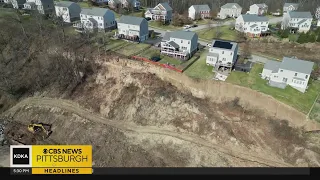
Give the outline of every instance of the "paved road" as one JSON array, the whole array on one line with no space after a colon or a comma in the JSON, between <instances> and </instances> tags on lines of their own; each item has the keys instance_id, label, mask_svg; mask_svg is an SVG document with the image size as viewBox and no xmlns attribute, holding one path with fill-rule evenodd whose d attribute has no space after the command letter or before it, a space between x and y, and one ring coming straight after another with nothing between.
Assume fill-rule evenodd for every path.
<instances>
[{"instance_id":1,"label":"paved road","mask_svg":"<svg viewBox=\"0 0 320 180\"><path fill-rule=\"evenodd\" d=\"M274 159L265 157L255 153L249 153L242 150L235 149L225 146L221 144L214 144L207 140L199 137L195 135L184 133L180 133L163 129L146 126L138 126L134 124L130 123L125 123L122 121L115 121L107 119L100 114L92 112L80 106L76 103L72 101L60 99L46 98L33 97L31 98L27 98L20 102L12 108L4 113L10 116L15 113L19 108L27 106L34 106L58 108L78 115L84 118L93 122L99 123L111 126L121 130L126 131L135 132L141 134L153 134L157 135L168 136L192 143L197 145L202 146L213 149L217 151L231 156L237 158L266 165L272 167L293 167L293 165L284 162L280 159Z\"/></svg>"}]
</instances>

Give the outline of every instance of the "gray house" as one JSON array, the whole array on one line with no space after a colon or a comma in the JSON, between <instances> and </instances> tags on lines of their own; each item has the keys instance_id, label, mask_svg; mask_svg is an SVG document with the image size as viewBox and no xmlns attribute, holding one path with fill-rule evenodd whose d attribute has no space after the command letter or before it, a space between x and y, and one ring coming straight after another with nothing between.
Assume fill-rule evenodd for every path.
<instances>
[{"instance_id":1,"label":"gray house","mask_svg":"<svg viewBox=\"0 0 320 180\"><path fill-rule=\"evenodd\" d=\"M23 9L28 10L37 11L41 14L49 14L53 12L54 10L54 1L52 0L26 0L26 4L25 2L23 6Z\"/></svg>"},{"instance_id":2,"label":"gray house","mask_svg":"<svg viewBox=\"0 0 320 180\"><path fill-rule=\"evenodd\" d=\"M185 60L189 59L198 49L198 36L195 32L187 31L175 31L173 32L166 32L166 33L163 38L161 44L161 53L166 55Z\"/></svg>"},{"instance_id":3,"label":"gray house","mask_svg":"<svg viewBox=\"0 0 320 180\"><path fill-rule=\"evenodd\" d=\"M104 31L108 29L112 29L116 28L116 24L114 12L106 8L83 8L80 13L80 22L75 23L72 25L78 29L81 29L81 31L85 30L92 31L96 31L96 30L100 31Z\"/></svg>"},{"instance_id":4,"label":"gray house","mask_svg":"<svg viewBox=\"0 0 320 180\"><path fill-rule=\"evenodd\" d=\"M165 3L159 3L156 7L152 8L148 8L145 13L145 17L147 18L151 18L153 20L159 20L159 19L165 22L171 22L172 18L172 13L173 9L171 8L167 2L163 2Z\"/></svg>"},{"instance_id":5,"label":"gray house","mask_svg":"<svg viewBox=\"0 0 320 180\"><path fill-rule=\"evenodd\" d=\"M266 14L267 14L268 10L268 6L264 3L260 3L262 4L255 4L251 5L249 11L246 13L251 14L255 14L260 16Z\"/></svg>"},{"instance_id":6,"label":"gray house","mask_svg":"<svg viewBox=\"0 0 320 180\"><path fill-rule=\"evenodd\" d=\"M13 8L18 9L22 9L24 7L24 3L26 3L26 0L11 0L11 2L13 6Z\"/></svg>"},{"instance_id":7,"label":"gray house","mask_svg":"<svg viewBox=\"0 0 320 180\"><path fill-rule=\"evenodd\" d=\"M59 1L61 2L57 2L55 6L55 12L57 17L61 17L63 21L69 23L75 20L79 20L80 18L81 7L77 3L69 1Z\"/></svg>"},{"instance_id":8,"label":"gray house","mask_svg":"<svg viewBox=\"0 0 320 180\"><path fill-rule=\"evenodd\" d=\"M121 17L117 24L118 24L118 37L126 39L135 40L142 42L148 39L149 35L148 24L147 20L144 18L137 17L131 16L121 16Z\"/></svg>"},{"instance_id":9,"label":"gray house","mask_svg":"<svg viewBox=\"0 0 320 180\"><path fill-rule=\"evenodd\" d=\"M295 11L298 10L299 6L299 3L285 3L283 7L283 14L285 14L291 11Z\"/></svg>"},{"instance_id":10,"label":"gray house","mask_svg":"<svg viewBox=\"0 0 320 180\"><path fill-rule=\"evenodd\" d=\"M209 52L206 59L206 64L209 65L213 66L217 68L222 67L232 68L232 67L235 63L237 59L238 51L238 44L235 42L220 40L213 40L213 41L210 48L209 47Z\"/></svg>"},{"instance_id":11,"label":"gray house","mask_svg":"<svg viewBox=\"0 0 320 180\"><path fill-rule=\"evenodd\" d=\"M291 11L289 12L283 16L283 18L281 26L282 29L286 29L288 28L292 31L304 32L308 32L310 30L313 18L311 13L309 12L305 12Z\"/></svg>"},{"instance_id":12,"label":"gray house","mask_svg":"<svg viewBox=\"0 0 320 180\"><path fill-rule=\"evenodd\" d=\"M264 68L261 75L262 78L268 80L269 85L275 87L281 88L285 88L288 84L289 85L299 91L304 93L308 87L308 83L310 76L311 73L313 69L314 63L309 61L302 60L295 58L284 57L282 61L283 62L273 61L268 61L264 66Z\"/></svg>"},{"instance_id":13,"label":"gray house","mask_svg":"<svg viewBox=\"0 0 320 180\"><path fill-rule=\"evenodd\" d=\"M218 14L218 18L223 19L230 17L236 18L240 16L242 11L242 7L239 4L235 3L228 3L222 6L221 7L220 12Z\"/></svg>"},{"instance_id":14,"label":"gray house","mask_svg":"<svg viewBox=\"0 0 320 180\"><path fill-rule=\"evenodd\" d=\"M193 6L189 7L188 12L188 17L193 20L197 19L198 18L202 18L202 19L206 18L210 18L211 16L210 11L211 11L210 7L206 4L202 5L191 5Z\"/></svg>"}]
</instances>

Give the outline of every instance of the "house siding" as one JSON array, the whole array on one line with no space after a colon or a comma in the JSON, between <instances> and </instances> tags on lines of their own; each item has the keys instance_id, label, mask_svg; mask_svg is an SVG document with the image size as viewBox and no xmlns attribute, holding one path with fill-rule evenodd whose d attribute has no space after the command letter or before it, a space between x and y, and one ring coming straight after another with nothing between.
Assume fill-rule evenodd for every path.
<instances>
[{"instance_id":1,"label":"house siding","mask_svg":"<svg viewBox=\"0 0 320 180\"><path fill-rule=\"evenodd\" d=\"M241 14L242 8L221 8L221 9L218 15L220 17L218 18L224 19L228 17L235 17L235 18L240 16Z\"/></svg>"},{"instance_id":2,"label":"house siding","mask_svg":"<svg viewBox=\"0 0 320 180\"><path fill-rule=\"evenodd\" d=\"M285 14L283 18L283 19L281 27L282 29L291 28L298 28L298 32L308 32L310 30L312 22L312 18L292 18L288 15L290 14ZM303 20L306 19L305 23L299 24L298 23Z\"/></svg>"},{"instance_id":3,"label":"house siding","mask_svg":"<svg viewBox=\"0 0 320 180\"><path fill-rule=\"evenodd\" d=\"M250 36L259 36L263 33L267 31L268 29L269 22L268 21L264 21L248 22L244 22L243 18L244 17L240 16L236 19L235 28L236 30L240 32L243 32ZM256 27L251 27L252 25L256 25Z\"/></svg>"},{"instance_id":4,"label":"house siding","mask_svg":"<svg viewBox=\"0 0 320 180\"><path fill-rule=\"evenodd\" d=\"M261 8L258 6L254 4L255 5L251 5L249 10L249 14L252 14L263 15L263 14L268 12L268 7L262 8Z\"/></svg>"}]
</instances>

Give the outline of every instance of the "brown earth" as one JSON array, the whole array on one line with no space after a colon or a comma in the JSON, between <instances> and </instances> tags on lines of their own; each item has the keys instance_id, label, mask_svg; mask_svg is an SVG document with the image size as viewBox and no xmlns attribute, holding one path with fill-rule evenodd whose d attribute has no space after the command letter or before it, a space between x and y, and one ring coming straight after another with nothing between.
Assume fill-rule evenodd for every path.
<instances>
[{"instance_id":1,"label":"brown earth","mask_svg":"<svg viewBox=\"0 0 320 180\"><path fill-rule=\"evenodd\" d=\"M318 134L312 133L305 134L301 128L289 126L288 121L270 117L259 111L243 107L237 98L220 102L213 101L209 98L197 98L188 91L183 91L155 74L147 72L151 69L139 70L135 68L141 63L121 63L107 62L96 77L92 77L74 91L69 101L42 98L26 99L3 115L13 117L13 120L26 125L32 120L53 124L53 133L45 143L54 144L92 144L94 153L93 157L95 166L140 166L227 166L314 166L318 167L320 160L320 142Z\"/></svg>"}]
</instances>

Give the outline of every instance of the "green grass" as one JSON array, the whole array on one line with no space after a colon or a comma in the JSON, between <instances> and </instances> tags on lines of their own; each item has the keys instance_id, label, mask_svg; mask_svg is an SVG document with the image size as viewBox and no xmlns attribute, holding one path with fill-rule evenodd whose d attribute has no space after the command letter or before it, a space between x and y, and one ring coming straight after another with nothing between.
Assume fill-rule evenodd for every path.
<instances>
[{"instance_id":1,"label":"green grass","mask_svg":"<svg viewBox=\"0 0 320 180\"><path fill-rule=\"evenodd\" d=\"M200 39L209 40L211 41L213 39L217 37L215 37L216 35L217 27L216 27L209 29L205 29L198 31L196 31ZM230 26L222 26L220 27L221 37L220 35L219 39L232 40L232 41L236 39L236 31L234 30L229 30Z\"/></svg>"},{"instance_id":2,"label":"green grass","mask_svg":"<svg viewBox=\"0 0 320 180\"><path fill-rule=\"evenodd\" d=\"M170 24L171 25L159 25L159 23L155 21L150 21L148 22L150 27L161 29L168 30L178 30L180 29L181 31L182 27L177 27Z\"/></svg>"},{"instance_id":3,"label":"green grass","mask_svg":"<svg viewBox=\"0 0 320 180\"><path fill-rule=\"evenodd\" d=\"M212 73L213 67L211 66L206 65L206 57L208 52L202 52L200 58L195 62L186 70L183 72L187 75L193 78L208 79L212 79L213 77L213 71Z\"/></svg>"},{"instance_id":4,"label":"green grass","mask_svg":"<svg viewBox=\"0 0 320 180\"><path fill-rule=\"evenodd\" d=\"M259 64L255 64L252 69L250 73L239 72L235 71L230 74L226 81L230 83L236 84L242 86L248 87L263 93L270 95L276 99L285 103L293 107L306 114L308 113L320 89L320 83L315 81L310 83L308 91L306 93L302 93L293 88L289 86L283 89L272 87L268 85L266 80L262 79L259 75L263 69L263 65Z\"/></svg>"},{"instance_id":5,"label":"green grass","mask_svg":"<svg viewBox=\"0 0 320 180\"><path fill-rule=\"evenodd\" d=\"M320 122L320 98L319 96L318 101L314 106L310 114L310 119L316 120L316 121Z\"/></svg>"},{"instance_id":6,"label":"green grass","mask_svg":"<svg viewBox=\"0 0 320 180\"><path fill-rule=\"evenodd\" d=\"M296 42L299 36L298 34L289 34L288 39L290 40L288 41L295 42Z\"/></svg>"},{"instance_id":7,"label":"green grass","mask_svg":"<svg viewBox=\"0 0 320 180\"><path fill-rule=\"evenodd\" d=\"M130 45L126 46L125 47L120 49L115 52L117 52L124 55L129 56L146 48L150 47L150 45L148 44L142 44L144 43L137 44L131 43Z\"/></svg>"},{"instance_id":8,"label":"green grass","mask_svg":"<svg viewBox=\"0 0 320 180\"><path fill-rule=\"evenodd\" d=\"M126 44L127 42L120 40L110 40L110 42L106 45L105 49L106 47L106 50L113 50L115 48Z\"/></svg>"}]
</instances>

